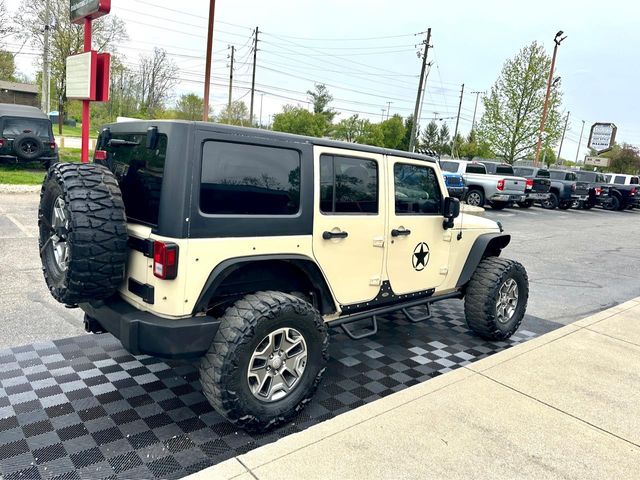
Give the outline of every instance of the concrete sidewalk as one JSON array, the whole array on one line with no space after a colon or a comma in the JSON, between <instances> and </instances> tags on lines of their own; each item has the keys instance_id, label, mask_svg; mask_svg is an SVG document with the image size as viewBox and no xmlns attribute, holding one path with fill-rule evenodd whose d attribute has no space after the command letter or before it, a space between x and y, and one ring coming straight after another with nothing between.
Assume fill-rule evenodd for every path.
<instances>
[{"instance_id":1,"label":"concrete sidewalk","mask_svg":"<svg viewBox=\"0 0 640 480\"><path fill-rule=\"evenodd\" d=\"M435 478L512 479L517 478L640 479L640 302L638 298L487 358L359 408L217 465L190 477L194 479L276 479Z\"/></svg>"}]
</instances>

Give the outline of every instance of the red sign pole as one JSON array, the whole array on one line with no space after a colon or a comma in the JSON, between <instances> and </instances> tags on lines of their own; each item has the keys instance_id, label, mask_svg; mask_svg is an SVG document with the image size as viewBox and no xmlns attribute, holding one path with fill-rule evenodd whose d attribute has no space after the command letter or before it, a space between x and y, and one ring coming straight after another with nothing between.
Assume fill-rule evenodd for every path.
<instances>
[{"instance_id":1,"label":"red sign pole","mask_svg":"<svg viewBox=\"0 0 640 480\"><path fill-rule=\"evenodd\" d=\"M82 140L81 159L82 163L89 163L89 143L90 121L90 100L82 100ZM84 52L90 52L92 45L92 19L88 17L84 19Z\"/></svg>"}]
</instances>

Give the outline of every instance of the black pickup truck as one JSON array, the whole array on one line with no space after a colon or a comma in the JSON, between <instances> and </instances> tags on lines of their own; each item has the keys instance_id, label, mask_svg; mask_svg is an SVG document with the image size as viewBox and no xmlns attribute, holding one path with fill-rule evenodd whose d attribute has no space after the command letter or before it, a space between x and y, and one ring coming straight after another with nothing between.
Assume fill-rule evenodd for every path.
<instances>
[{"instance_id":1,"label":"black pickup truck","mask_svg":"<svg viewBox=\"0 0 640 480\"><path fill-rule=\"evenodd\" d=\"M507 175L519 177L526 179L526 186L525 190L526 200L522 202L517 202L521 208L531 208L535 203L539 203L543 206L547 203L550 197L549 193L550 189L550 179L541 177L523 175L518 173L518 169L507 163L488 162L481 162L486 166L488 174ZM556 206L551 207L556 209Z\"/></svg>"},{"instance_id":2,"label":"black pickup truck","mask_svg":"<svg viewBox=\"0 0 640 480\"><path fill-rule=\"evenodd\" d=\"M595 189L590 189L588 182L583 182L579 181L575 173L571 171L556 169L533 169L537 171L537 175L545 176L550 179L551 184L550 191L550 199L541 205L545 208L552 209L556 206L561 209L565 210L574 206L580 206L585 203L589 203L592 196L595 203Z\"/></svg>"},{"instance_id":3,"label":"black pickup truck","mask_svg":"<svg viewBox=\"0 0 640 480\"><path fill-rule=\"evenodd\" d=\"M601 206L607 210L623 210L638 205L638 191L637 187L629 185L616 185L608 184L604 175L598 172L584 171L577 171L576 174L580 181L589 182L591 188L595 189L596 193L595 203L585 204L585 208L589 208L595 205Z\"/></svg>"},{"instance_id":4,"label":"black pickup truck","mask_svg":"<svg viewBox=\"0 0 640 480\"><path fill-rule=\"evenodd\" d=\"M558 195L551 193L552 189L552 182L548 170L540 168L519 166L512 168L516 176L524 177L527 181L527 185L526 190L527 198L526 202L519 203L520 207L525 208L529 208L535 203L539 203L544 209L555 209L556 207L565 208L565 203L560 201ZM570 208L570 204L566 208Z\"/></svg>"}]
</instances>

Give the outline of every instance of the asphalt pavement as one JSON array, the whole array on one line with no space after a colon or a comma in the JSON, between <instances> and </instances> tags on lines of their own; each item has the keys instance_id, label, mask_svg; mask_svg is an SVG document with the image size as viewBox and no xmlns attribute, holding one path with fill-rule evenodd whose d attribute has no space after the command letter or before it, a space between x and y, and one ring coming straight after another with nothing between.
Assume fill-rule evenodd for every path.
<instances>
[{"instance_id":1,"label":"asphalt pavement","mask_svg":"<svg viewBox=\"0 0 640 480\"><path fill-rule=\"evenodd\" d=\"M528 270L531 283L530 301L528 311L530 316L567 324L592 313L640 296L640 285L638 268L640 254L637 244L640 233L640 211L608 212L598 209L589 210L548 211L537 208L522 210L515 208L502 211L487 210L485 216L502 222L506 231L513 236L512 242L502 255L522 262ZM0 194L0 348L79 335L83 333L81 311L67 309L53 300L48 292L41 272L37 240L37 194Z\"/></svg>"}]
</instances>

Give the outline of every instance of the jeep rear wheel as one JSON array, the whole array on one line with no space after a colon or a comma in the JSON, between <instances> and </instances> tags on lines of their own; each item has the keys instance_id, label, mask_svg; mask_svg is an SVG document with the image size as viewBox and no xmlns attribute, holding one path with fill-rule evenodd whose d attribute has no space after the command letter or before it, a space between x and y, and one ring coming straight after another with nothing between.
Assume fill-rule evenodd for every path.
<instances>
[{"instance_id":1,"label":"jeep rear wheel","mask_svg":"<svg viewBox=\"0 0 640 480\"><path fill-rule=\"evenodd\" d=\"M526 271L520 263L511 260L494 257L488 257L481 261L467 287L465 299L465 314L468 327L481 337L492 340L503 340L508 338L516 332L522 322L528 301L528 279Z\"/></svg>"},{"instance_id":2,"label":"jeep rear wheel","mask_svg":"<svg viewBox=\"0 0 640 480\"><path fill-rule=\"evenodd\" d=\"M228 420L250 431L264 431L288 421L309 402L323 375L328 357L328 333L320 314L312 305L297 297L281 292L268 291L247 295L225 311L212 345L201 361L200 374L203 392L213 407Z\"/></svg>"},{"instance_id":3,"label":"jeep rear wheel","mask_svg":"<svg viewBox=\"0 0 640 480\"><path fill-rule=\"evenodd\" d=\"M60 302L69 305L106 298L112 295L124 278L128 239L124 206L119 188L113 174L105 168L94 164L85 165L57 163L49 171L42 186L39 211L39 246L45 280L53 297Z\"/></svg>"}]
</instances>

